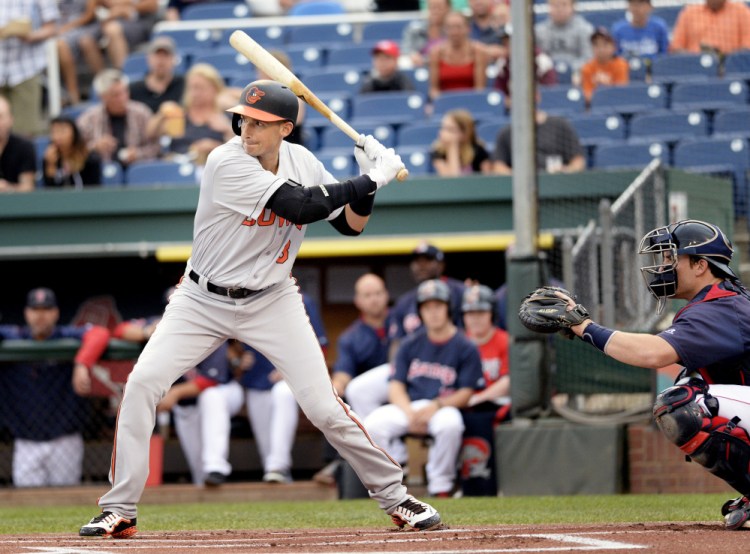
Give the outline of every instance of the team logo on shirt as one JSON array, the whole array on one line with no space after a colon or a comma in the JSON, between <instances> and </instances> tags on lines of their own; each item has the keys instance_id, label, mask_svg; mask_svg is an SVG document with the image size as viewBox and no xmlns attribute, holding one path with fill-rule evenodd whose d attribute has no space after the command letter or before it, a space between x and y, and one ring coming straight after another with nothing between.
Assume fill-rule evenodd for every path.
<instances>
[{"instance_id":1,"label":"team logo on shirt","mask_svg":"<svg viewBox=\"0 0 750 554\"><path fill-rule=\"evenodd\" d=\"M444 386L451 386L456 382L457 376L455 368L445 365L439 363L427 362L418 359L414 359L410 365L407 374L407 380L411 381L413 379L421 377L438 380Z\"/></svg>"},{"instance_id":2,"label":"team logo on shirt","mask_svg":"<svg viewBox=\"0 0 750 554\"><path fill-rule=\"evenodd\" d=\"M266 94L257 87L252 87L248 92L245 99L248 104L252 105L259 101Z\"/></svg>"}]
</instances>

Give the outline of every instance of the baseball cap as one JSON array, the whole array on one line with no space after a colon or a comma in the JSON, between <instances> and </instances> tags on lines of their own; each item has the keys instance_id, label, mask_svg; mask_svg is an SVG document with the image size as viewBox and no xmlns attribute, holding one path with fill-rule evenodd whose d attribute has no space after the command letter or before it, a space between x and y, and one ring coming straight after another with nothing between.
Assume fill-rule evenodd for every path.
<instances>
[{"instance_id":1,"label":"baseball cap","mask_svg":"<svg viewBox=\"0 0 750 554\"><path fill-rule=\"evenodd\" d=\"M451 294L449 286L439 279L433 279L422 282L417 289L417 302L418 306L430 300L437 300L449 304L451 300Z\"/></svg>"},{"instance_id":2,"label":"baseball cap","mask_svg":"<svg viewBox=\"0 0 750 554\"><path fill-rule=\"evenodd\" d=\"M26 306L30 308L53 308L57 307L57 302L55 293L51 289L44 287L40 287L31 290L28 294L27 299Z\"/></svg>"},{"instance_id":3,"label":"baseball cap","mask_svg":"<svg viewBox=\"0 0 750 554\"><path fill-rule=\"evenodd\" d=\"M399 57L400 53L399 47L397 43L391 40L381 40L375 44L372 50L372 54L381 53L394 57Z\"/></svg>"},{"instance_id":4,"label":"baseball cap","mask_svg":"<svg viewBox=\"0 0 750 554\"><path fill-rule=\"evenodd\" d=\"M297 96L287 87L275 81L262 79L254 81L247 85L243 90L240 96L240 103L226 111L236 114L233 119L233 126L235 133L239 135L237 124L239 116L243 115L261 121L268 122L289 121L295 125L298 116L299 104Z\"/></svg>"},{"instance_id":5,"label":"baseball cap","mask_svg":"<svg viewBox=\"0 0 750 554\"><path fill-rule=\"evenodd\" d=\"M158 51L164 51L170 54L175 54L176 50L175 41L170 37L165 35L161 35L154 38L150 43L148 47L148 53L154 53Z\"/></svg>"},{"instance_id":6,"label":"baseball cap","mask_svg":"<svg viewBox=\"0 0 750 554\"><path fill-rule=\"evenodd\" d=\"M608 41L614 43L614 39L606 27L600 26L595 29L591 36L591 42L598 38L603 38Z\"/></svg>"},{"instance_id":7,"label":"baseball cap","mask_svg":"<svg viewBox=\"0 0 750 554\"><path fill-rule=\"evenodd\" d=\"M412 251L412 258L422 256L439 261L444 261L444 253L440 249L433 245L426 242L422 242Z\"/></svg>"},{"instance_id":8,"label":"baseball cap","mask_svg":"<svg viewBox=\"0 0 750 554\"><path fill-rule=\"evenodd\" d=\"M491 288L484 285L474 285L465 289L462 300L462 312L473 311L493 311L494 299L494 294Z\"/></svg>"}]
</instances>

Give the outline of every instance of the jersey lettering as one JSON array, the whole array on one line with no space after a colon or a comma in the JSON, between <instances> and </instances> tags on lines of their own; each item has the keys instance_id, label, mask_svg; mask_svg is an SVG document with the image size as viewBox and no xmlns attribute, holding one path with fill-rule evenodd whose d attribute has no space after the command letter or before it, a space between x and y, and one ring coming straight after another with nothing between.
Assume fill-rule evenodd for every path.
<instances>
[{"instance_id":1,"label":"jersey lettering","mask_svg":"<svg viewBox=\"0 0 750 554\"><path fill-rule=\"evenodd\" d=\"M276 215L272 210L264 209L259 219L257 220L245 217L241 225L251 227L257 225L260 227L266 227L274 225L278 217L278 226L279 228L292 225L290 221ZM302 225L298 224L293 225L299 230L302 230Z\"/></svg>"},{"instance_id":2,"label":"jersey lettering","mask_svg":"<svg viewBox=\"0 0 750 554\"><path fill-rule=\"evenodd\" d=\"M289 250L291 243L291 241L287 241L283 248L281 255L277 258L276 263L278 264L282 264L284 263L288 260L289 256Z\"/></svg>"},{"instance_id":3,"label":"jersey lettering","mask_svg":"<svg viewBox=\"0 0 750 554\"><path fill-rule=\"evenodd\" d=\"M443 386L449 386L455 383L457 376L455 368L437 363L425 362L415 358L410 364L407 375L407 380L411 380L419 377L424 377L439 380Z\"/></svg>"}]
</instances>

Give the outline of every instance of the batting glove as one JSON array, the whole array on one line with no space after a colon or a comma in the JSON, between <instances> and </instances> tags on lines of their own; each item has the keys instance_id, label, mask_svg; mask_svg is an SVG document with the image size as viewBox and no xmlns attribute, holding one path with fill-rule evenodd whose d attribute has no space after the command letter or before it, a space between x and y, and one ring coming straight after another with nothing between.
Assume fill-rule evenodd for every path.
<instances>
[{"instance_id":1,"label":"batting glove","mask_svg":"<svg viewBox=\"0 0 750 554\"><path fill-rule=\"evenodd\" d=\"M375 165L367 174L377 185L378 190L394 179L400 170L405 167L399 155L397 155L393 149L390 148L385 150L376 157Z\"/></svg>"},{"instance_id":2,"label":"batting glove","mask_svg":"<svg viewBox=\"0 0 750 554\"><path fill-rule=\"evenodd\" d=\"M367 157L371 160L375 160L377 155L384 151L385 147L372 135L364 135L360 134L356 144L356 146L364 151Z\"/></svg>"},{"instance_id":3,"label":"batting glove","mask_svg":"<svg viewBox=\"0 0 750 554\"><path fill-rule=\"evenodd\" d=\"M354 155L359 167L361 175L366 175L370 170L374 168L376 164L375 160L368 157L365 151L362 147L355 146L354 151Z\"/></svg>"}]
</instances>

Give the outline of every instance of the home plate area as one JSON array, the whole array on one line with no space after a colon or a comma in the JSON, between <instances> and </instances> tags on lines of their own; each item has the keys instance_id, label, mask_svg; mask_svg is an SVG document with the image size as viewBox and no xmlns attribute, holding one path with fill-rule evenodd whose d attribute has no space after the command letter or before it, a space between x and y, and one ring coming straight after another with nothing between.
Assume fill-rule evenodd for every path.
<instances>
[{"instance_id":1,"label":"home plate area","mask_svg":"<svg viewBox=\"0 0 750 554\"><path fill-rule=\"evenodd\" d=\"M544 552L605 552L646 551L662 553L683 553L693 551L699 545L710 545L715 552L750 551L750 531L727 532L719 523L664 523L570 526L513 526L444 528L436 531L422 532L379 530L334 529L229 531L142 532L134 539L118 540L42 535L0 536L0 554L115 554L132 551L141 554L172 552L229 553L254 553L258 552L289 553L412 553L429 552L433 554L461 552L483 553Z\"/></svg>"}]
</instances>

